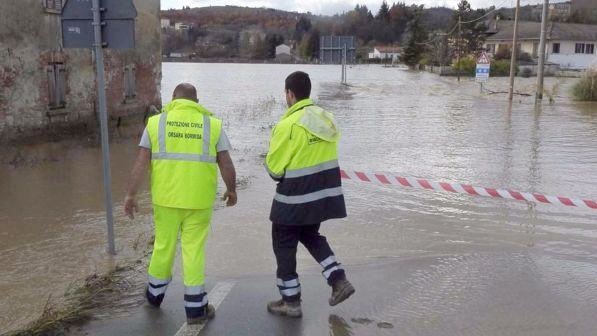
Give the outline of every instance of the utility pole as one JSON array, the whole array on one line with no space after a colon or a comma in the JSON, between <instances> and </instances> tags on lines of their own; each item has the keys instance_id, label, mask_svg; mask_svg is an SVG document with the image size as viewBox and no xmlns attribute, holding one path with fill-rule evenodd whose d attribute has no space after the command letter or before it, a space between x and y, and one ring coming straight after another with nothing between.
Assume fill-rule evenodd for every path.
<instances>
[{"instance_id":1,"label":"utility pole","mask_svg":"<svg viewBox=\"0 0 597 336\"><path fill-rule=\"evenodd\" d=\"M110 156L108 136L108 125L106 105L105 80L103 53L102 28L101 9L99 0L93 0L92 2L94 37L94 48L97 76L98 104L101 133L101 138L103 161L104 186L108 242L108 252L114 256L115 252L113 221L113 208L111 188Z\"/></svg>"},{"instance_id":2,"label":"utility pole","mask_svg":"<svg viewBox=\"0 0 597 336\"><path fill-rule=\"evenodd\" d=\"M457 69L458 67L457 74L457 78L458 82L460 82L461 64L460 65L461 53L461 17L459 13L458 20L458 34L457 43L458 47L457 56Z\"/></svg>"},{"instance_id":3,"label":"utility pole","mask_svg":"<svg viewBox=\"0 0 597 336\"><path fill-rule=\"evenodd\" d=\"M510 80L509 89L508 100L512 101L513 97L514 89L514 79L517 66L517 53L518 49L517 44L518 38L517 34L520 3L520 0L517 0L516 4L515 17L513 33L513 42L511 55L510 74Z\"/></svg>"},{"instance_id":4,"label":"utility pole","mask_svg":"<svg viewBox=\"0 0 597 336\"><path fill-rule=\"evenodd\" d=\"M549 0L544 0L542 13L541 32L539 48L538 72L537 75L537 89L535 103L537 104L541 102L543 97L544 71L545 58L546 50L546 35L548 16L548 12Z\"/></svg>"}]
</instances>

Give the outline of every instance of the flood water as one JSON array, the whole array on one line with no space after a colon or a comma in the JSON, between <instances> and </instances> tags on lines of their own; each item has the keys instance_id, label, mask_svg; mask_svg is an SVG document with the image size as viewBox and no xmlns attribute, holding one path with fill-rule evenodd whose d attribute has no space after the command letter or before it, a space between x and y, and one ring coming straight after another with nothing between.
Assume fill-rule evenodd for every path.
<instances>
[{"instance_id":1,"label":"flood water","mask_svg":"<svg viewBox=\"0 0 597 336\"><path fill-rule=\"evenodd\" d=\"M349 69L349 86L339 85L340 71L338 66L197 64L164 63L162 91L165 103L178 82L190 82L197 86L201 103L224 120L241 184L238 207L216 211L208 247L207 276L236 277L247 274L274 274L268 217L274 186L262 167L271 127L285 111L283 80L292 70L308 71L314 83L313 96L317 103L335 113L343 134L339 153L343 169L387 172L430 179L588 199L597 197L597 105L571 102L568 91L574 79L548 79L547 86L555 101L536 110L530 97L517 96L509 107L503 94L480 94L478 85L468 80L458 83L455 79L379 66L356 66ZM424 335L443 331L483 334L509 334L505 325L546 326L547 333L594 330L597 299L597 211L563 207L371 185L350 181L343 182L350 216L323 226L337 254L346 265L407 258L426 258L429 268L406 282L393 284L400 295L375 305L368 303L369 316L399 325L417 325L416 333ZM112 259L106 254L102 188L101 151L94 140L87 138L1 149L0 186L0 334L19 328L40 315L49 296L58 300L72 284L90 274L141 257L144 248L138 246L153 234L148 189L140 193L141 215L132 222L122 216L122 200L142 125L140 121L112 133L111 155L118 255ZM488 309L495 318L471 329L462 329L464 315L475 316ZM505 90L507 78L497 78L486 85L493 91ZM536 288L541 295L521 298L516 288ZM517 79L517 87L530 92L534 79ZM310 256L301 250L299 265L309 265ZM534 302L527 307L508 302ZM551 303L559 306L541 310ZM455 318L439 321L438 316Z\"/></svg>"}]
</instances>

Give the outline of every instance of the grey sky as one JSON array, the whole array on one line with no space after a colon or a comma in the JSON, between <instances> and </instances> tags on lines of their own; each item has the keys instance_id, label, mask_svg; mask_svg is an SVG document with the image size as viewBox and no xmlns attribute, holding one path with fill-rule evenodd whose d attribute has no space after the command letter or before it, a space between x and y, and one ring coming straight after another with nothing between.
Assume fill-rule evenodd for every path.
<instances>
[{"instance_id":1,"label":"grey sky","mask_svg":"<svg viewBox=\"0 0 597 336\"><path fill-rule=\"evenodd\" d=\"M197 7L214 6L231 5L253 7L263 7L273 8L291 11L306 12L329 15L346 11L354 8L356 4L366 4L374 13L378 10L383 0L161 0L162 5L162 9L177 8L184 6ZM393 2L403 1L409 4L423 4L427 7L443 6L455 8L459 0L388 0L389 5ZM473 8L484 8L494 5L498 7L511 7L515 6L515 0L468 0L471 4ZM521 0L521 5L533 4L540 3L542 0Z\"/></svg>"}]
</instances>

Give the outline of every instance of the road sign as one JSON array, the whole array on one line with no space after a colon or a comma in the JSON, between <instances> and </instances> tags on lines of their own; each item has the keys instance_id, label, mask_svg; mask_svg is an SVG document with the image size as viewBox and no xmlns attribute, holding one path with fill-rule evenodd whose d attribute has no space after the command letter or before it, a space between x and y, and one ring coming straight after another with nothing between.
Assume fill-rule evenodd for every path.
<instances>
[{"instance_id":1,"label":"road sign","mask_svg":"<svg viewBox=\"0 0 597 336\"><path fill-rule=\"evenodd\" d=\"M476 69L476 74L475 78L477 82L485 82L488 80L490 73L490 60L487 54L483 52L477 60Z\"/></svg>"},{"instance_id":2,"label":"road sign","mask_svg":"<svg viewBox=\"0 0 597 336\"><path fill-rule=\"evenodd\" d=\"M103 48L118 49L127 49L134 48L135 19L137 12L131 0L71 0L66 2L62 15L63 44L65 48L93 48L96 64L98 100L98 110L100 126L103 162L104 188L108 243L108 252L115 255L115 245L113 225L113 203L112 198L108 130L108 121L106 104L104 63L103 58Z\"/></svg>"},{"instance_id":3,"label":"road sign","mask_svg":"<svg viewBox=\"0 0 597 336\"><path fill-rule=\"evenodd\" d=\"M487 55L484 51L479 57L477 60L477 64L490 64L490 60L488 55Z\"/></svg>"},{"instance_id":4,"label":"road sign","mask_svg":"<svg viewBox=\"0 0 597 336\"><path fill-rule=\"evenodd\" d=\"M102 35L103 47L114 49L127 49L134 48L135 43L134 39L135 35L135 20L137 12L131 0L100 0L101 9ZM65 48L92 48L94 44L94 34L93 21L92 0L71 0L66 2L62 16L62 21L63 43Z\"/></svg>"}]
</instances>

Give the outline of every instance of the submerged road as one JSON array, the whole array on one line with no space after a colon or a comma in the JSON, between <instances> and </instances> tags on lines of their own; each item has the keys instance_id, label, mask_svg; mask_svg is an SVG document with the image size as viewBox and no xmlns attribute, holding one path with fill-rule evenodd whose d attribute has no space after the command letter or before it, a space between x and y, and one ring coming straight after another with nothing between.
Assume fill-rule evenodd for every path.
<instances>
[{"instance_id":1,"label":"submerged road","mask_svg":"<svg viewBox=\"0 0 597 336\"><path fill-rule=\"evenodd\" d=\"M586 297L581 291L596 274L590 264L570 264L561 269L559 261L521 250L517 252L458 255L440 255L411 258L385 258L362 265L345 265L357 290L354 296L337 307L328 307L327 302L330 292L316 268L305 269L301 278L303 293L303 318L293 319L270 315L265 308L267 301L278 297L271 275L231 279L212 278L208 283L211 301L218 305L215 318L203 327L186 328L182 298L184 292L179 276L175 277L161 309L156 309L145 304L134 309L129 316L108 320L94 321L73 331L72 335L279 335L289 336L312 335L540 335L591 335L596 330L597 298Z\"/></svg>"},{"instance_id":2,"label":"submerged road","mask_svg":"<svg viewBox=\"0 0 597 336\"><path fill-rule=\"evenodd\" d=\"M555 101L535 110L532 98L519 97L510 107L503 96L480 94L477 83L395 68L356 65L348 70L349 86L339 85L339 66L232 64L163 64L163 101L167 102L175 85L183 81L197 85L200 102L222 119L233 148L232 155L239 177L239 205L225 209L218 201L207 249L206 272L208 288L217 288L221 299L216 318L200 331L204 335L595 335L597 298L597 218L594 210L436 192L344 180L343 185L349 214L348 218L323 224L322 228L340 261L346 266L358 292L347 302L332 309L326 304L330 292L311 257L301 248L297 259L304 292L304 318L289 320L268 315L265 304L277 297L270 225L268 217L275 186L262 166L272 126L284 112L283 80L291 71L302 70L311 74L315 102L335 113L343 135L340 144L340 161L342 169L367 172L387 172L395 175L588 199L594 199L597 188L597 105L573 102L567 96L574 79L548 78L546 85ZM102 274L117 266L148 259L145 253L153 231L149 191L140 191L140 214L133 222L122 216L122 200L143 124L139 119L113 131L111 149L117 255L114 259L105 254L105 217L102 194L101 151L94 140L74 139L59 142L3 148L0 157L0 293L0 334L12 332L39 318L49 294L58 308L63 295L91 274ZM89 324L71 329L74 335L176 335L185 321L179 270L161 311L138 305L145 277L144 270L127 279L134 290L120 293L126 298L111 298L108 310L102 303ZM493 91L503 91L508 79L492 78L486 86ZM517 89L531 93L534 79L517 78Z\"/></svg>"}]
</instances>

